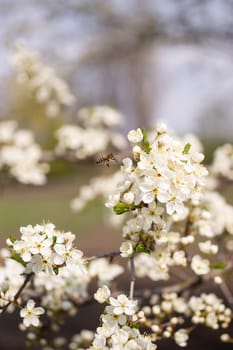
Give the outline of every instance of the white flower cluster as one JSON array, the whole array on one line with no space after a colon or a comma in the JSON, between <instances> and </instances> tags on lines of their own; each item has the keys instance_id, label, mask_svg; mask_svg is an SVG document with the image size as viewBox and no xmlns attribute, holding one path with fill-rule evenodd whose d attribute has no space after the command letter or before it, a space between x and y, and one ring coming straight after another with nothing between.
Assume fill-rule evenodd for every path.
<instances>
[{"instance_id":1,"label":"white flower cluster","mask_svg":"<svg viewBox=\"0 0 233 350\"><path fill-rule=\"evenodd\" d=\"M65 266L59 268L59 275L49 275L44 272L41 272L37 274L34 280L34 284L37 292L41 297L41 305L47 310L47 314L50 318L53 325L53 330L59 329L60 324L66 315L73 316L77 313L77 309L74 304L88 297L88 293L87 289L89 284L91 280L89 275L86 273L80 274L80 270L71 265ZM61 315L58 318L57 315Z\"/></svg>"},{"instance_id":2,"label":"white flower cluster","mask_svg":"<svg viewBox=\"0 0 233 350\"><path fill-rule=\"evenodd\" d=\"M73 336L69 345L69 350L83 350L89 348L93 340L94 336L94 332L84 329L79 333L81 334L76 334Z\"/></svg>"},{"instance_id":3,"label":"white flower cluster","mask_svg":"<svg viewBox=\"0 0 233 350\"><path fill-rule=\"evenodd\" d=\"M81 186L81 187L79 191L79 195L72 200L71 203L71 209L77 212L81 211L87 204L88 202L93 200L97 197L104 197L107 201L107 197L111 194L110 193L114 191L117 186L117 185L122 178L121 172L118 171L113 174L106 176L93 177L88 185Z\"/></svg>"},{"instance_id":4,"label":"white flower cluster","mask_svg":"<svg viewBox=\"0 0 233 350\"><path fill-rule=\"evenodd\" d=\"M120 184L118 192L115 193L108 205L113 207L119 203L132 206L136 208L145 207L152 203L157 202L161 205L165 206L165 210L168 215L178 214L182 216L186 214L185 203L190 200L193 205L199 203L201 195L200 194L205 183L205 178L207 175L207 170L203 167L201 163L204 157L202 154L190 151L191 144L187 144L184 148L178 141L174 140L167 134L165 126L163 125L158 128L153 140L150 144L141 129L130 131L128 137L129 141L136 144L133 148L134 162L129 158L124 159L123 163L122 172L124 176L124 181Z\"/></svg>"},{"instance_id":5,"label":"white flower cluster","mask_svg":"<svg viewBox=\"0 0 233 350\"><path fill-rule=\"evenodd\" d=\"M74 96L70 92L66 82L56 75L53 69L42 64L41 60L38 54L25 48L23 45L16 45L13 53L11 59L13 65L17 71L17 79L20 84L25 84L35 96L37 102L45 105L47 117L56 117L61 111L61 107L71 105L74 101Z\"/></svg>"},{"instance_id":6,"label":"white flower cluster","mask_svg":"<svg viewBox=\"0 0 233 350\"><path fill-rule=\"evenodd\" d=\"M9 250L5 249L1 251L0 258L4 261L4 265L0 269L0 312L8 305L7 311L10 312L14 311L16 305L22 305L26 300L26 306L21 308L20 315L23 319L20 329L27 332L27 342L34 346L38 338L38 329L42 324L38 317L46 311L46 315L50 320L50 325L51 331L57 332L60 328L66 316L73 317L78 311L77 305L82 305L82 303L90 298L88 287L92 280L97 279L99 285L109 283L125 270L120 265L109 263L107 259L102 259L91 261L86 270L82 265L77 265L77 260L73 263L59 267L59 275L53 273L49 274L45 271L40 271L32 276L33 284L27 285L16 300L15 297L29 275L25 275L25 268L20 259L20 255L14 251L12 255ZM49 237L53 230L53 237L60 236L50 224L45 225L37 225L36 228L29 227L23 228L24 234L23 240L25 237L25 230L33 231L36 237L39 231ZM43 249L43 259L48 261L48 256L46 252L47 244L42 247L43 238L42 241L37 241L36 247L31 245L31 250L40 249L40 254ZM79 339L79 346L81 339L85 348L89 347L94 335L89 339L89 343L83 338L84 334L80 334ZM30 297L31 295L39 300L41 307L35 307L35 302ZM70 348L74 348L75 344L77 345L78 338L77 337L71 341ZM70 236L65 233L65 239L67 244L69 244ZM16 249L18 253L18 243L11 237L11 242L16 244ZM54 264L53 269L57 267ZM52 272L50 268L49 272Z\"/></svg>"},{"instance_id":7,"label":"white flower cluster","mask_svg":"<svg viewBox=\"0 0 233 350\"><path fill-rule=\"evenodd\" d=\"M150 305L145 305L138 314L143 313L139 323L141 327L146 327L150 328L154 341L165 338L173 338L178 346L183 347L187 346L189 335L192 331L192 327L182 328L178 328L182 325L184 325L189 318L193 325L201 324L214 329L227 328L232 318L232 313L231 309L226 307L221 300L214 294L206 294L204 293L197 297L192 297L188 300L185 298L180 296L176 293L164 293L160 296L157 294L151 296Z\"/></svg>"},{"instance_id":8,"label":"white flower cluster","mask_svg":"<svg viewBox=\"0 0 233 350\"><path fill-rule=\"evenodd\" d=\"M124 268L120 265L111 263L111 265L106 258L102 258L91 261L88 270L89 277L93 279L97 279L98 283L100 286L105 284L109 285L111 281L115 279L117 277L124 272Z\"/></svg>"},{"instance_id":9,"label":"white flower cluster","mask_svg":"<svg viewBox=\"0 0 233 350\"><path fill-rule=\"evenodd\" d=\"M150 305L143 306L142 310L138 312L140 326L149 328L154 342L161 339L174 338L176 344L182 347L187 345L189 335L189 331L185 329L181 328L177 330L177 326L178 327L185 322L185 318L188 316L190 312L187 301L183 297L179 297L176 293L163 293L160 297L158 294L152 295L150 301Z\"/></svg>"},{"instance_id":10,"label":"white flower cluster","mask_svg":"<svg viewBox=\"0 0 233 350\"><path fill-rule=\"evenodd\" d=\"M0 311L9 301L14 300L14 297L24 280L23 274L24 270L23 266L11 259L9 259L10 253L8 249L2 249L0 252L0 260L4 261L4 265L0 267ZM12 312L15 307L12 303L8 309L8 312Z\"/></svg>"},{"instance_id":11,"label":"white flower cluster","mask_svg":"<svg viewBox=\"0 0 233 350\"><path fill-rule=\"evenodd\" d=\"M233 180L233 145L231 144L224 144L216 149L214 153L214 157L211 169L216 176L221 176L226 178L230 180Z\"/></svg>"},{"instance_id":12,"label":"white flower cluster","mask_svg":"<svg viewBox=\"0 0 233 350\"><path fill-rule=\"evenodd\" d=\"M41 271L44 271L52 275L58 273L59 268L65 265L73 267L82 275L86 273L85 262L83 256L83 252L73 247L73 242L76 236L70 232L63 232L56 230L55 225L49 223L40 225L21 227L20 230L21 236L19 241L12 237L7 240L7 244L12 251L12 257L21 262L26 268L27 273L37 273Z\"/></svg>"},{"instance_id":13,"label":"white flower cluster","mask_svg":"<svg viewBox=\"0 0 233 350\"><path fill-rule=\"evenodd\" d=\"M187 266L187 256L183 247L194 242L194 237L185 232L186 238L180 233L170 229L172 222L185 219L189 212L189 205L194 207L200 202L207 172L201 163L204 155L192 151L189 143L184 145L168 136L165 125L159 125L153 139L151 134L149 142L144 131L140 129L130 131L128 137L131 142L136 144L133 148L134 159L127 158L123 160L122 172L123 180L118 185L116 190L110 197L106 206L113 207L115 212L119 214L130 211L134 216L127 221L123 228L123 235L124 241L120 247L121 255L128 258L135 252L152 253L148 255L140 255L135 259L136 267L136 274L141 277L148 276L154 280L169 279L169 266ZM196 264L194 259L194 270L199 274L208 272L207 270L195 269Z\"/></svg>"},{"instance_id":14,"label":"white flower cluster","mask_svg":"<svg viewBox=\"0 0 233 350\"><path fill-rule=\"evenodd\" d=\"M116 298L112 297L109 289L106 285L101 288L99 288L95 295L96 300L101 303L105 302L109 304L105 309L105 310L101 317L102 326L98 327L93 343L89 350L105 350L109 349L116 350L120 349L125 350L155 350L156 346L151 341L150 337L145 335L140 334L139 330L132 326L136 324L138 319L136 313L137 301L128 299L126 295L122 294Z\"/></svg>"},{"instance_id":15,"label":"white flower cluster","mask_svg":"<svg viewBox=\"0 0 233 350\"><path fill-rule=\"evenodd\" d=\"M158 244L157 239L155 249L149 254L142 254L138 255L135 259L136 273L137 276L142 278L148 276L152 281L165 280L169 280L169 268L172 266L179 266L184 267L188 265L188 262L185 250L183 248L178 251L179 244L183 245L182 244L188 237L180 238L179 233L169 232L164 239L164 242ZM209 273L211 265L209 260L197 254L191 258L190 266L193 272L197 275L205 275ZM205 254L212 255L216 254L218 250L218 246L211 243L211 241L206 241L204 242L200 242L198 246L201 252ZM192 244L195 238L191 236L188 238ZM123 242L121 248L122 252L122 247L127 243ZM130 253L133 254L133 248ZM123 252L121 255L124 257Z\"/></svg>"},{"instance_id":16,"label":"white flower cluster","mask_svg":"<svg viewBox=\"0 0 233 350\"><path fill-rule=\"evenodd\" d=\"M201 202L200 206L195 208L192 212L192 220L194 221L200 235L205 237L212 238L218 236L222 234L226 231L232 235L233 233L233 206L227 204L225 200L219 193L212 191L205 191L205 194Z\"/></svg>"},{"instance_id":17,"label":"white flower cluster","mask_svg":"<svg viewBox=\"0 0 233 350\"><path fill-rule=\"evenodd\" d=\"M114 128L122 124L123 118L123 117L119 112L112 108L108 106L104 106L85 107L78 111L78 117L85 127L91 127L93 128L103 126L101 127Z\"/></svg>"},{"instance_id":18,"label":"white flower cluster","mask_svg":"<svg viewBox=\"0 0 233 350\"><path fill-rule=\"evenodd\" d=\"M213 329L226 328L228 327L231 321L232 317L232 313L231 309L226 307L222 302L222 300L218 298L215 294L208 294L202 293L199 298L194 296L190 298L188 305L192 312L193 312L192 321L195 324L202 324Z\"/></svg>"},{"instance_id":19,"label":"white flower cluster","mask_svg":"<svg viewBox=\"0 0 233 350\"><path fill-rule=\"evenodd\" d=\"M92 118L88 119L86 123L82 123L86 126L84 127L79 126L71 124L64 125L59 129L57 130L56 135L58 142L56 150L58 154L65 154L70 151L77 159L81 159L95 155L106 150L110 145L117 150L121 150L125 148L126 144L124 137L120 133L111 129L115 127L116 123L110 122L107 125L108 115L109 112L110 121L113 113L112 109L108 110L107 107L103 107L105 112L104 113L104 126L100 118L96 119L91 123ZM90 109L83 109L81 115L86 116L88 110ZM102 107L93 107L93 111L97 110ZM93 112L93 116L95 116L95 112ZM116 111L116 115L118 115Z\"/></svg>"},{"instance_id":20,"label":"white flower cluster","mask_svg":"<svg viewBox=\"0 0 233 350\"><path fill-rule=\"evenodd\" d=\"M169 268L172 266L180 266L185 267L187 264L187 260L186 255L184 250L177 250L177 245L172 243L172 239L169 239L169 233L168 233L166 242L161 244L153 251L149 254L140 254L135 257L136 275L141 278L148 276L153 281L165 280L169 280Z\"/></svg>"},{"instance_id":21,"label":"white flower cluster","mask_svg":"<svg viewBox=\"0 0 233 350\"><path fill-rule=\"evenodd\" d=\"M7 171L20 182L26 184L42 185L46 183L46 178L45 174L49 171L49 165L44 163L39 163L42 155L42 151L39 145L35 143L34 136L32 132L28 130L18 129L16 121L2 121L0 124L0 171Z\"/></svg>"},{"instance_id":22,"label":"white flower cluster","mask_svg":"<svg viewBox=\"0 0 233 350\"><path fill-rule=\"evenodd\" d=\"M150 301L151 307L146 306L146 307L142 309L147 316L154 316L156 322L161 322L161 320L166 319L168 315L170 316L175 313L175 314L184 315L188 314L189 309L188 306L186 299L173 292L174 293L162 293L160 296L156 294L151 296ZM177 323L175 322L171 322L175 325Z\"/></svg>"}]
</instances>

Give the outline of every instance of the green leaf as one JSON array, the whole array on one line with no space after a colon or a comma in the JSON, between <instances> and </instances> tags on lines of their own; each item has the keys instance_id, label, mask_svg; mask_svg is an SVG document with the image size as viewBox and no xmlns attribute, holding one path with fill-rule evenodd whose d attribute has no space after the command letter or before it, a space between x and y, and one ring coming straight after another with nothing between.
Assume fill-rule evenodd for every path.
<instances>
[{"instance_id":1,"label":"green leaf","mask_svg":"<svg viewBox=\"0 0 233 350\"><path fill-rule=\"evenodd\" d=\"M55 245L57 241L57 236L53 236L52 238L53 242L53 245Z\"/></svg>"},{"instance_id":2,"label":"green leaf","mask_svg":"<svg viewBox=\"0 0 233 350\"><path fill-rule=\"evenodd\" d=\"M59 270L59 269L56 265L55 267L54 265L53 270L56 276L57 274L58 276Z\"/></svg>"},{"instance_id":3,"label":"green leaf","mask_svg":"<svg viewBox=\"0 0 233 350\"><path fill-rule=\"evenodd\" d=\"M135 329L139 329L139 325L135 323L132 323L130 326L130 328Z\"/></svg>"},{"instance_id":4,"label":"green leaf","mask_svg":"<svg viewBox=\"0 0 233 350\"><path fill-rule=\"evenodd\" d=\"M14 243L16 240L16 238L12 235L10 235L9 238L12 243Z\"/></svg>"},{"instance_id":5,"label":"green leaf","mask_svg":"<svg viewBox=\"0 0 233 350\"><path fill-rule=\"evenodd\" d=\"M114 212L118 215L122 214L126 212L130 211L130 206L124 203L119 202L119 203L115 205L113 209L114 209Z\"/></svg>"},{"instance_id":6,"label":"green leaf","mask_svg":"<svg viewBox=\"0 0 233 350\"><path fill-rule=\"evenodd\" d=\"M26 265L26 262L24 262L20 255L17 253L13 253L10 258L13 260L17 261L19 263L23 266L26 267L27 263Z\"/></svg>"},{"instance_id":7,"label":"green leaf","mask_svg":"<svg viewBox=\"0 0 233 350\"><path fill-rule=\"evenodd\" d=\"M184 154L188 154L191 147L191 145L192 144L188 143L184 146L183 153Z\"/></svg>"},{"instance_id":8,"label":"green leaf","mask_svg":"<svg viewBox=\"0 0 233 350\"><path fill-rule=\"evenodd\" d=\"M152 253L151 252L151 250L150 249L145 247L141 245L137 245L135 249L137 253L138 252L142 252L148 254Z\"/></svg>"},{"instance_id":9,"label":"green leaf","mask_svg":"<svg viewBox=\"0 0 233 350\"><path fill-rule=\"evenodd\" d=\"M143 137L143 141L144 151L148 154L150 153L151 149L151 147L147 137L147 135L144 128L140 129L142 130Z\"/></svg>"},{"instance_id":10,"label":"green leaf","mask_svg":"<svg viewBox=\"0 0 233 350\"><path fill-rule=\"evenodd\" d=\"M215 269L221 269L221 270L225 268L226 266L226 264L221 262L220 262L213 264L211 267Z\"/></svg>"}]
</instances>

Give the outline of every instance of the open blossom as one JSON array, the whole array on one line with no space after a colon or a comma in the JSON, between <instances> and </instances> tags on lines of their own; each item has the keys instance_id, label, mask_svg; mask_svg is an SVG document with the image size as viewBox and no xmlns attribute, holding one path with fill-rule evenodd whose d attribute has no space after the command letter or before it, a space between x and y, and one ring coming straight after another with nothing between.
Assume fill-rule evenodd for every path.
<instances>
[{"instance_id":1,"label":"open blossom","mask_svg":"<svg viewBox=\"0 0 233 350\"><path fill-rule=\"evenodd\" d=\"M110 296L110 294L111 294L109 289L108 286L104 285L103 287L99 288L95 294L94 293L94 297L99 303L103 303L107 301Z\"/></svg>"},{"instance_id":2,"label":"open blossom","mask_svg":"<svg viewBox=\"0 0 233 350\"><path fill-rule=\"evenodd\" d=\"M130 316L134 314L136 310L136 301L132 300L129 300L123 293L116 298L110 297L110 303L113 307L113 312L115 315L119 315L123 314L130 315Z\"/></svg>"},{"instance_id":3,"label":"open blossom","mask_svg":"<svg viewBox=\"0 0 233 350\"><path fill-rule=\"evenodd\" d=\"M41 307L35 307L35 302L31 299L29 299L25 308L24 308L20 311L20 315L23 319L23 324L27 327L31 326L38 327L40 323L39 319L40 318L38 317L44 313L44 309Z\"/></svg>"},{"instance_id":4,"label":"open blossom","mask_svg":"<svg viewBox=\"0 0 233 350\"><path fill-rule=\"evenodd\" d=\"M203 275L209 273L210 269L209 265L210 265L208 260L207 259L203 259L201 256L197 255L194 255L192 259L191 266L192 270L198 275Z\"/></svg>"}]
</instances>

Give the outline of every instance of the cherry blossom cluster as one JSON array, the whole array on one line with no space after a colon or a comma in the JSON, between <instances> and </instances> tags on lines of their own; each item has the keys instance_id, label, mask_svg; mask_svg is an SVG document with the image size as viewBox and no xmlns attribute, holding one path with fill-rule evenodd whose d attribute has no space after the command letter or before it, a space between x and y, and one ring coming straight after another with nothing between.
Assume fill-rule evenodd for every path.
<instances>
[{"instance_id":1,"label":"cherry blossom cluster","mask_svg":"<svg viewBox=\"0 0 233 350\"><path fill-rule=\"evenodd\" d=\"M171 228L171 224L186 219L190 213L190 208L197 206L200 202L207 174L207 170L202 166L203 155L197 152L191 152L191 144L183 144L169 136L164 125L159 125L153 139L150 133L150 143L143 129L131 130L127 137L133 145L133 160L129 158L124 159L122 169L123 180L118 185L116 191L111 195L107 207L113 207L117 215L126 212L131 212L134 216L128 220L123 228L123 242L120 249L122 257L128 257L137 252L152 253L149 255L139 255L135 260L137 268L136 273L142 277L149 274L153 280L168 279L170 266L187 266L188 260L184 247L194 242L194 237L185 232L184 236L178 231ZM204 274L209 273L209 262L197 255L192 258L191 267L195 273Z\"/></svg>"},{"instance_id":2,"label":"cherry blossom cluster","mask_svg":"<svg viewBox=\"0 0 233 350\"><path fill-rule=\"evenodd\" d=\"M118 113L112 109L106 106L96 106L91 109L85 108L80 111L81 119L83 126L71 124L66 124L57 130L56 135L58 142L56 152L63 155L70 153L78 159L83 159L100 153L112 147L116 150L121 150L125 148L126 144L124 137L114 129L120 122L120 114L118 118ZM111 122L107 123L108 118L110 116Z\"/></svg>"},{"instance_id":3,"label":"cherry blossom cluster","mask_svg":"<svg viewBox=\"0 0 233 350\"><path fill-rule=\"evenodd\" d=\"M39 145L35 142L33 133L30 130L19 129L16 121L2 121L0 124L0 171L9 173L9 175L15 178L21 183L26 184L43 185L46 181L46 174L49 169L49 165L45 163L41 163L40 160L42 155L42 151Z\"/></svg>"},{"instance_id":4,"label":"cherry blossom cluster","mask_svg":"<svg viewBox=\"0 0 233 350\"><path fill-rule=\"evenodd\" d=\"M65 318L74 316L78 313L79 309L86 301L90 302L92 298L89 290L88 290L90 283L96 280L98 285L109 284L124 271L123 267L114 263L109 263L107 259L101 258L102 259L93 260L88 264L86 274L81 274L75 266L68 265L60 267L58 275L49 275L42 271L33 276L33 282L34 290L27 288L27 295L23 295L24 300L29 295L36 291L36 295L40 300L40 304L43 310L46 310L46 315L50 321L50 332L58 332L63 324ZM67 343L67 339L63 337L56 337L48 341L43 333L43 328L40 323L27 325L24 321L28 314L26 311L28 307L26 304L24 314L20 314L23 319L23 324L21 324L21 330L26 332L27 345L33 347L40 342L42 349L46 349L50 346L51 348L60 349ZM94 337L94 333L90 331L86 330L72 337L69 346L70 349L88 349ZM39 312L37 316L39 323ZM26 323L29 322L27 318ZM13 260L12 262L16 264Z\"/></svg>"},{"instance_id":5,"label":"cherry blossom cluster","mask_svg":"<svg viewBox=\"0 0 233 350\"><path fill-rule=\"evenodd\" d=\"M81 331L80 334L75 334L72 338L69 344L69 350L75 350L86 349L90 347L92 342L94 338L94 332L85 329Z\"/></svg>"},{"instance_id":6,"label":"cherry blossom cluster","mask_svg":"<svg viewBox=\"0 0 233 350\"><path fill-rule=\"evenodd\" d=\"M26 301L25 307L21 307L20 315L23 319L19 329L26 332L27 344L33 346L43 339L45 347L47 342L43 335L43 328L39 317L46 312L46 316L50 318L50 324L51 332L57 332L60 328L64 321L64 317L73 316L78 312L78 306L90 298L90 294L88 288L91 281L96 280L99 285L109 284L124 271L123 267L114 263L110 263L104 258L95 260L93 257L87 266L84 267L77 259L70 264L59 265L59 274L57 271L57 266L53 265L53 272L49 269L49 274L44 270L33 272L28 269L19 253L18 249L14 250L12 243L20 244L11 237L9 243L11 247L11 251L7 249L2 249L0 258L5 261L0 270L0 313L6 308L7 312L12 312L16 307L21 305ZM28 238L34 229L35 241L38 231L40 235L46 234L49 238L52 230L53 237L61 237L61 233L56 231L54 225L50 224L22 227L23 237L22 241L24 241L26 231L30 231ZM43 250L47 247L47 243L42 247L44 239L37 241L37 249ZM64 233L64 239L68 245L72 239L69 233ZM40 307L36 306L35 301L29 297L31 296L40 300ZM33 285L27 283L33 278ZM17 296L18 291L22 289L22 292ZM27 254L25 249L23 253ZM43 254L47 255L44 250Z\"/></svg>"},{"instance_id":7,"label":"cherry blossom cluster","mask_svg":"<svg viewBox=\"0 0 233 350\"><path fill-rule=\"evenodd\" d=\"M43 64L38 53L29 50L22 45L16 45L11 57L12 63L17 72L17 81L27 87L34 95L37 102L45 106L46 115L51 118L59 115L62 107L71 105L74 101L74 96L70 92L66 82L59 77L57 75L51 67L48 67Z\"/></svg>"},{"instance_id":8,"label":"cherry blossom cluster","mask_svg":"<svg viewBox=\"0 0 233 350\"><path fill-rule=\"evenodd\" d=\"M164 338L173 338L176 344L182 347L187 346L190 332L198 325L204 325L209 328L216 329L224 329L228 327L232 318L232 313L231 309L225 306L221 299L219 299L214 293L208 294L203 293L197 297L193 296L187 300L176 293L163 293L160 297L157 293L151 297L150 305L146 305L142 308L143 316L139 320L140 325L146 327L153 336L153 340L157 341Z\"/></svg>"},{"instance_id":9,"label":"cherry blossom cluster","mask_svg":"<svg viewBox=\"0 0 233 350\"><path fill-rule=\"evenodd\" d=\"M75 267L81 276L86 273L85 261L83 257L83 252L73 247L73 243L75 239L75 235L70 232L63 232L56 230L55 225L48 223L47 224L37 225L34 226L30 225L20 228L21 235L20 240L18 240L12 236L7 240L7 243L12 252L12 258L22 263L26 270L26 273L36 273L43 271L52 275L57 274L60 267L65 266Z\"/></svg>"},{"instance_id":10,"label":"cherry blossom cluster","mask_svg":"<svg viewBox=\"0 0 233 350\"><path fill-rule=\"evenodd\" d=\"M211 169L215 176L221 176L230 180L233 180L233 145L228 143L223 145L219 147L215 150L214 155L213 163Z\"/></svg>"},{"instance_id":11,"label":"cherry blossom cluster","mask_svg":"<svg viewBox=\"0 0 233 350\"><path fill-rule=\"evenodd\" d=\"M107 128L111 128L109 129L115 128L122 124L123 120L123 116L116 110L111 107L103 105L103 106L86 107L79 110L78 113L78 118L83 125L88 128L97 128L101 126Z\"/></svg>"},{"instance_id":12,"label":"cherry blossom cluster","mask_svg":"<svg viewBox=\"0 0 233 350\"><path fill-rule=\"evenodd\" d=\"M181 143L171 138L167 133L165 125L161 125L155 134L152 143L147 140L145 132L140 129L130 131L128 135L129 141L135 145L133 148L133 160L129 158L124 159L122 169L124 180L120 185L119 190L111 198L108 206L127 206L131 209L139 209L155 202L164 207L165 212L169 215L177 214L181 216L185 215L187 211L185 205L189 201L194 205L199 203L207 174L207 171L201 163L204 158L202 154L190 150L191 146L188 142L184 148Z\"/></svg>"},{"instance_id":13,"label":"cherry blossom cluster","mask_svg":"<svg viewBox=\"0 0 233 350\"><path fill-rule=\"evenodd\" d=\"M214 191L210 191L206 190L202 200L199 206L193 209L192 214L192 221L195 222L196 227L200 235L204 237L211 238L221 235L225 232L227 232L231 235L233 235L233 206L227 203L223 196L221 196L218 192Z\"/></svg>"},{"instance_id":14,"label":"cherry blossom cluster","mask_svg":"<svg viewBox=\"0 0 233 350\"><path fill-rule=\"evenodd\" d=\"M11 259L9 259L10 255L10 251L7 249L1 249L0 254L0 259L5 262L0 267L0 313L2 308L7 305L9 301L13 301L15 295L22 284L24 280L23 271L24 273L24 268L22 265ZM8 312L14 311L16 305L12 304L8 307Z\"/></svg>"},{"instance_id":15,"label":"cherry blossom cluster","mask_svg":"<svg viewBox=\"0 0 233 350\"><path fill-rule=\"evenodd\" d=\"M189 301L189 306L193 313L192 320L193 324L203 324L213 329L226 328L228 327L231 321L232 317L232 313L231 309L226 307L218 297L214 293L209 294L201 293L200 297L192 296Z\"/></svg>"},{"instance_id":16,"label":"cherry blossom cluster","mask_svg":"<svg viewBox=\"0 0 233 350\"><path fill-rule=\"evenodd\" d=\"M104 286L98 289L94 296L99 303L108 303L101 317L101 326L98 327L92 345L89 349L92 350L98 350L102 349L105 350L110 349L115 350L120 349L131 350L129 349L142 350L153 350L157 348L157 346L151 342L150 336L142 335L136 326L138 319L136 315L137 302L128 298L126 295L122 294L118 295L117 298L112 297L108 286Z\"/></svg>"}]
</instances>

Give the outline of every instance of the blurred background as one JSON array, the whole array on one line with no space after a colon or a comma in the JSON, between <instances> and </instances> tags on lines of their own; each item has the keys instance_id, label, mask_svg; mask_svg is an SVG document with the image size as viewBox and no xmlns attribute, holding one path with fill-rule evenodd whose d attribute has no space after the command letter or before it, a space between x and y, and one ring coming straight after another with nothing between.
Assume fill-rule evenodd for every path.
<instances>
[{"instance_id":1,"label":"blurred background","mask_svg":"<svg viewBox=\"0 0 233 350\"><path fill-rule=\"evenodd\" d=\"M72 93L75 97L75 103L59 117L66 121L75 121L77 110L83 106L110 105L119 110L125 116L122 130L125 135L130 128L140 127L149 128L159 120L164 121L179 134L195 132L204 143L209 159L215 146L227 141L232 141L233 135L233 2L229 0L100 0L20 0L0 0L0 119L17 119L22 125L32 127L39 132L45 132L56 127L57 120L46 118L43 114L40 107L25 94L16 83L15 76L9 58L15 43L22 43L28 48L39 52L43 63L54 68L68 84ZM0 199L1 218L0 222L1 244L5 245L5 237L9 234L17 235L19 226L38 223L49 220L55 223L59 229L70 230L78 234L79 247L87 253L96 254L104 252L108 249L116 249L120 241L120 234L111 230L111 239L106 239L110 228L103 228L102 216L105 210L98 199L80 214L71 213L69 202L78 192L79 186L86 183L91 176L110 172L106 167L88 166L69 166L67 171L66 165L58 163L53 167L52 175L47 185L41 188L16 184L2 189ZM11 333L6 333L0 337L4 350L14 348L10 341ZM203 338L203 343L214 349L220 348L215 338L209 339ZM228 199L232 200L232 193L228 191Z\"/></svg>"},{"instance_id":2,"label":"blurred background","mask_svg":"<svg viewBox=\"0 0 233 350\"><path fill-rule=\"evenodd\" d=\"M10 114L15 108L15 89L6 89L6 82L10 84L12 77L9 62L9 55L15 42L22 42L30 49L35 49L41 53L43 62L53 67L67 80L73 93L77 98L77 102L72 111L84 105L105 104L111 105L121 110L125 116L125 130L140 125L148 126L158 119L163 119L178 132L194 131L204 138L231 139L233 134L232 120L233 68L232 52L233 48L233 2L228 0L166 0L162 1L152 0L71 0L61 1L45 0L41 1L29 0L14 1L0 0L1 9L0 13L1 29L0 33L1 47L0 70L1 80L0 101L1 115Z\"/></svg>"}]
</instances>

